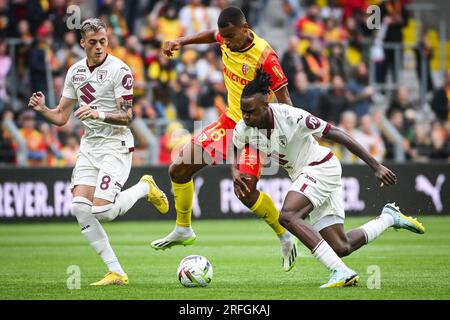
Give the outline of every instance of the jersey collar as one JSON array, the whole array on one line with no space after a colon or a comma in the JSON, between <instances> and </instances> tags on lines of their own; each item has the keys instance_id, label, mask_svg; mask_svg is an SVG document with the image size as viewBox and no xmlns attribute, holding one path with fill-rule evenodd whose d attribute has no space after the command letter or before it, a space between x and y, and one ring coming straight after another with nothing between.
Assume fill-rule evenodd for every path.
<instances>
[{"instance_id":1,"label":"jersey collar","mask_svg":"<svg viewBox=\"0 0 450 320\"><path fill-rule=\"evenodd\" d=\"M105 59L98 64L93 66L89 66L88 63L87 57L86 60L86 64L88 68L91 73L98 67L102 65L107 59L109 55L107 52L107 56L106 54Z\"/></svg>"}]
</instances>

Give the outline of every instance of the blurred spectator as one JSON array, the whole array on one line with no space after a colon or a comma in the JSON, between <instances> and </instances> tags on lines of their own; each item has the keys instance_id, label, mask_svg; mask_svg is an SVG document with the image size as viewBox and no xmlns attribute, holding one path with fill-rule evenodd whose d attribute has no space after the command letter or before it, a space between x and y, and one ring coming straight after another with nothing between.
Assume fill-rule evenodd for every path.
<instances>
[{"instance_id":1,"label":"blurred spectator","mask_svg":"<svg viewBox=\"0 0 450 320\"><path fill-rule=\"evenodd\" d=\"M217 29L217 22L221 11L230 5L230 1L228 0L212 0L210 5L207 9L208 11L209 23L212 29Z\"/></svg>"},{"instance_id":2,"label":"blurred spectator","mask_svg":"<svg viewBox=\"0 0 450 320\"><path fill-rule=\"evenodd\" d=\"M299 38L303 40L307 40L316 39L323 37L325 29L323 24L320 18L320 9L318 5L313 3L307 8L307 12L306 16L298 19L296 23L296 33Z\"/></svg>"},{"instance_id":3,"label":"blurred spectator","mask_svg":"<svg viewBox=\"0 0 450 320\"><path fill-rule=\"evenodd\" d=\"M433 49L430 44L427 37L427 33L423 33L420 40L415 47L414 50L416 61L416 70L418 78L419 85L422 85L422 75L424 72L425 80L425 89L427 93L434 90L433 82L431 72L431 60L433 57ZM424 70L421 69L424 67Z\"/></svg>"},{"instance_id":4,"label":"blurred spectator","mask_svg":"<svg viewBox=\"0 0 450 320\"><path fill-rule=\"evenodd\" d=\"M0 38L5 37L7 36L9 24L10 24L9 10L8 0L0 0Z\"/></svg>"},{"instance_id":5,"label":"blurred spectator","mask_svg":"<svg viewBox=\"0 0 450 320\"><path fill-rule=\"evenodd\" d=\"M163 16L158 17L156 30L156 34L159 41L163 42L167 40L172 40L181 37L184 33L184 28L178 17L178 15L175 6L169 6Z\"/></svg>"},{"instance_id":6,"label":"blurred spectator","mask_svg":"<svg viewBox=\"0 0 450 320\"><path fill-rule=\"evenodd\" d=\"M172 154L178 155L180 150L186 143L190 141L191 136L183 126L180 122L171 122L167 127L164 135L160 139L160 154L159 163L163 165L167 165L172 163Z\"/></svg>"},{"instance_id":7,"label":"blurred spectator","mask_svg":"<svg viewBox=\"0 0 450 320\"><path fill-rule=\"evenodd\" d=\"M444 121L450 121L450 70L446 70L444 86L440 88L435 91L431 102L431 106L436 115L437 119Z\"/></svg>"},{"instance_id":8,"label":"blurred spectator","mask_svg":"<svg viewBox=\"0 0 450 320\"><path fill-rule=\"evenodd\" d=\"M395 95L393 99L390 104L389 108L387 111L387 117L390 118L391 113L394 111L400 111L403 115L404 121L405 131L409 132L411 125L414 120L416 113L414 106L409 99L410 94L406 86L400 86L396 91Z\"/></svg>"},{"instance_id":9,"label":"blurred spectator","mask_svg":"<svg viewBox=\"0 0 450 320\"><path fill-rule=\"evenodd\" d=\"M341 44L341 45L345 44L348 39L348 35L347 31L344 27L344 26L339 24L338 20L330 18L329 18L325 21L324 40L329 44Z\"/></svg>"},{"instance_id":10,"label":"blurred spectator","mask_svg":"<svg viewBox=\"0 0 450 320\"><path fill-rule=\"evenodd\" d=\"M338 127L345 132L353 137L355 137L357 130L355 130L357 122L357 118L355 113L351 111L344 111L341 115ZM356 163L358 158L345 147L340 144L333 144L332 149L333 153L340 159L342 163Z\"/></svg>"},{"instance_id":11,"label":"blurred spectator","mask_svg":"<svg viewBox=\"0 0 450 320\"><path fill-rule=\"evenodd\" d=\"M360 63L356 69L356 75L349 82L347 86L348 92L349 92L348 96L350 101L352 110L356 113L359 118L369 113L372 99L371 98L374 93L374 89L369 85L368 72L367 67L364 63Z\"/></svg>"},{"instance_id":12,"label":"blurred spectator","mask_svg":"<svg viewBox=\"0 0 450 320\"><path fill-rule=\"evenodd\" d=\"M85 57L85 53L83 49L78 43L77 37L74 31L69 31L64 34L64 41L61 48L56 52L56 59L58 60L60 67L60 74L65 74L66 70L75 63Z\"/></svg>"},{"instance_id":13,"label":"blurred spectator","mask_svg":"<svg viewBox=\"0 0 450 320\"><path fill-rule=\"evenodd\" d=\"M411 146L410 140L405 137L413 135L413 133L409 130L408 126L405 121L404 114L401 110L396 108L392 110L389 114L388 118L391 123L398 132L402 137L402 141L403 147L406 153L410 156ZM386 148L386 159L393 159L394 155L394 142L388 136L382 135L385 142Z\"/></svg>"},{"instance_id":14,"label":"blurred spectator","mask_svg":"<svg viewBox=\"0 0 450 320\"><path fill-rule=\"evenodd\" d=\"M8 45L5 39L0 39L0 113L1 113L7 100L6 86L6 82L7 76L11 68L11 59L9 55L8 54Z\"/></svg>"},{"instance_id":15,"label":"blurred spectator","mask_svg":"<svg viewBox=\"0 0 450 320\"><path fill-rule=\"evenodd\" d=\"M9 133L3 126L3 120L8 119L13 120L14 116L11 111L6 111L2 112L0 111L2 123L1 121L0 126L0 164L5 163L11 163L11 164L16 162L16 156L14 148L14 144Z\"/></svg>"},{"instance_id":16,"label":"blurred spectator","mask_svg":"<svg viewBox=\"0 0 450 320\"><path fill-rule=\"evenodd\" d=\"M28 44L31 44L33 41L33 37L30 31L30 29L28 21L23 19L24 20L20 20L17 26L17 31L19 36L21 40Z\"/></svg>"},{"instance_id":17,"label":"blurred spectator","mask_svg":"<svg viewBox=\"0 0 450 320\"><path fill-rule=\"evenodd\" d=\"M345 82L349 79L350 71L350 67L347 61L344 50L343 46L337 43L330 46L329 62L330 68L330 77L333 77L334 75L338 75L342 77Z\"/></svg>"},{"instance_id":18,"label":"blurred spectator","mask_svg":"<svg viewBox=\"0 0 450 320\"><path fill-rule=\"evenodd\" d=\"M63 165L67 166L72 167L76 164L77 156L79 149L79 142L78 138L74 135L69 135L66 139L65 144L62 146L61 151L62 158L63 162Z\"/></svg>"},{"instance_id":19,"label":"blurred spectator","mask_svg":"<svg viewBox=\"0 0 450 320\"><path fill-rule=\"evenodd\" d=\"M368 114L365 115L360 118L360 124L357 131L356 129L353 136L376 160L381 162L384 160L385 146L381 136L381 134L377 127L374 125L372 116ZM364 163L359 157L357 160L360 163Z\"/></svg>"},{"instance_id":20,"label":"blurred spectator","mask_svg":"<svg viewBox=\"0 0 450 320\"><path fill-rule=\"evenodd\" d=\"M155 58L149 58L148 60L150 62L147 68L147 75L150 80L153 91L153 97L154 101L161 101L166 104L169 102L170 96L170 91L169 84L177 79L177 74L175 71L175 67L176 63L175 60L169 59L163 54L159 53Z\"/></svg>"},{"instance_id":21,"label":"blurred spectator","mask_svg":"<svg viewBox=\"0 0 450 320\"><path fill-rule=\"evenodd\" d=\"M20 115L19 119L19 123L21 127L19 130L20 135L23 137L26 142L28 151L27 156L29 166L37 166L46 164L47 156L47 151L46 144L43 134L36 130L35 112L31 111L26 111ZM15 149L17 145L14 143Z\"/></svg>"},{"instance_id":22,"label":"blurred spectator","mask_svg":"<svg viewBox=\"0 0 450 320\"><path fill-rule=\"evenodd\" d=\"M431 152L431 137L429 133L430 131L430 126L425 123L416 123L414 126L414 137L413 142L409 151L410 157L415 161L419 161L421 162L426 161L429 159Z\"/></svg>"},{"instance_id":23,"label":"blurred spectator","mask_svg":"<svg viewBox=\"0 0 450 320\"><path fill-rule=\"evenodd\" d=\"M322 94L319 104L319 113L320 117L329 122L336 124L339 122L341 114L348 109L349 109L350 103L348 98L348 94L345 88L345 84L341 76L335 75L332 80L331 86L326 92Z\"/></svg>"},{"instance_id":24,"label":"blurred spectator","mask_svg":"<svg viewBox=\"0 0 450 320\"><path fill-rule=\"evenodd\" d=\"M305 110L315 115L319 113L319 105L321 94L321 92L319 88L309 85L308 80L305 73L301 72L298 72L295 78L294 85L294 90L290 91L290 95L294 106Z\"/></svg>"},{"instance_id":25,"label":"blurred spectator","mask_svg":"<svg viewBox=\"0 0 450 320\"><path fill-rule=\"evenodd\" d=\"M57 126L51 126L46 122L42 122L39 126L39 130L43 137L46 150L46 161L45 165L51 166L53 167L62 165L62 155L60 150L61 144L57 135Z\"/></svg>"},{"instance_id":26,"label":"blurred spectator","mask_svg":"<svg viewBox=\"0 0 450 320\"><path fill-rule=\"evenodd\" d=\"M67 5L66 0L51 0L49 9L47 13L48 18L51 23L53 27L53 34L55 38L58 42L63 39L67 31L66 20L67 19L66 12Z\"/></svg>"},{"instance_id":27,"label":"blurred spectator","mask_svg":"<svg viewBox=\"0 0 450 320\"><path fill-rule=\"evenodd\" d=\"M226 100L226 89L223 80L223 76L221 72L213 72L202 87L198 103L203 111L202 122L202 126L205 127L214 122L218 117L220 112L219 111L220 106L216 106L218 99Z\"/></svg>"},{"instance_id":28,"label":"blurred spectator","mask_svg":"<svg viewBox=\"0 0 450 320\"><path fill-rule=\"evenodd\" d=\"M328 58L324 55L323 46L319 39L313 39L310 46L302 57L303 66L309 82L316 83L323 83L327 84L330 80L330 66Z\"/></svg>"},{"instance_id":29,"label":"blurred spectator","mask_svg":"<svg viewBox=\"0 0 450 320\"><path fill-rule=\"evenodd\" d=\"M283 70L288 81L288 87L289 91L294 90L294 86L296 75L299 72L303 71L303 65L300 56L297 51L298 45L298 40L295 36L290 38L287 49L283 55L281 61L281 66Z\"/></svg>"},{"instance_id":30,"label":"blurred spectator","mask_svg":"<svg viewBox=\"0 0 450 320\"><path fill-rule=\"evenodd\" d=\"M38 29L36 36L37 36L37 41L35 45L30 49L27 55L27 66L30 71L31 84L31 88L33 92L42 91L44 95L48 97L48 89L46 75L47 70L46 69L48 65L47 60L51 62L53 54L51 46L52 42L51 30L47 26L43 25Z\"/></svg>"},{"instance_id":31,"label":"blurred spectator","mask_svg":"<svg viewBox=\"0 0 450 320\"><path fill-rule=\"evenodd\" d=\"M381 14L381 20L388 26L384 40L384 42L388 44L401 45L403 41L402 29L408 24L408 14L405 7L402 3L402 0L386 0L380 4ZM388 72L391 71L393 82L397 83L398 75L396 74L395 65L403 65L402 50L400 46L397 56L395 53L395 49L391 48L384 48L384 54L385 58L382 64L381 72L376 82L382 83L386 83L386 77Z\"/></svg>"},{"instance_id":32,"label":"blurred spectator","mask_svg":"<svg viewBox=\"0 0 450 320\"><path fill-rule=\"evenodd\" d=\"M130 35L126 41L126 48L127 52L124 61L130 68L132 70L133 80L133 93L136 98L144 94L145 90L145 73L144 62L142 56L142 47L136 35Z\"/></svg>"},{"instance_id":33,"label":"blurred spectator","mask_svg":"<svg viewBox=\"0 0 450 320\"><path fill-rule=\"evenodd\" d=\"M450 141L449 136L443 124L438 121L432 123L431 135L432 147L430 158L435 159L449 159L450 153Z\"/></svg>"},{"instance_id":34,"label":"blurred spectator","mask_svg":"<svg viewBox=\"0 0 450 320\"><path fill-rule=\"evenodd\" d=\"M112 8L112 12L109 16L109 21L113 30L114 34L118 37L119 43L124 43L125 39L128 37L129 33L128 27L126 22L125 13L125 0L116 0L111 3Z\"/></svg>"},{"instance_id":35,"label":"blurred spectator","mask_svg":"<svg viewBox=\"0 0 450 320\"><path fill-rule=\"evenodd\" d=\"M188 36L204 30L209 30L216 26L210 25L210 20L208 16L208 10L203 4L201 0L189 0L187 5L182 8L179 14L179 18L183 26L185 31L185 35ZM197 51L203 52L207 50L209 46L208 44L203 44L195 46Z\"/></svg>"},{"instance_id":36,"label":"blurred spectator","mask_svg":"<svg viewBox=\"0 0 450 320\"><path fill-rule=\"evenodd\" d=\"M127 55L127 51L125 47L119 44L117 37L111 30L112 29L108 29L108 47L107 49L109 53L123 61L125 60Z\"/></svg>"}]
</instances>

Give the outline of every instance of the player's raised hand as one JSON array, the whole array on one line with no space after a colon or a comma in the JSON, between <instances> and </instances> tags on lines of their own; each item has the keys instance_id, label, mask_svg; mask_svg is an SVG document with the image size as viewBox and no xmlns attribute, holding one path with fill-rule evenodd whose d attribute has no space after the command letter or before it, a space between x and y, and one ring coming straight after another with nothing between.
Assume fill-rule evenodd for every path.
<instances>
[{"instance_id":1,"label":"player's raised hand","mask_svg":"<svg viewBox=\"0 0 450 320\"><path fill-rule=\"evenodd\" d=\"M170 40L164 42L162 48L163 53L168 57L172 57L173 55L173 51L175 51L180 50L181 46L181 43L177 40Z\"/></svg>"},{"instance_id":2,"label":"player's raised hand","mask_svg":"<svg viewBox=\"0 0 450 320\"><path fill-rule=\"evenodd\" d=\"M380 165L375 171L375 175L379 182L380 182L380 186L383 187L384 185L388 186L396 184L397 180L396 176L391 170L384 166L380 164Z\"/></svg>"},{"instance_id":3,"label":"player's raised hand","mask_svg":"<svg viewBox=\"0 0 450 320\"><path fill-rule=\"evenodd\" d=\"M45 97L43 93L39 91L32 94L32 95L30 98L28 106L33 110L37 112L43 112L45 109Z\"/></svg>"},{"instance_id":4,"label":"player's raised hand","mask_svg":"<svg viewBox=\"0 0 450 320\"><path fill-rule=\"evenodd\" d=\"M94 119L94 120L99 118L99 114L96 110L92 109L89 105L85 105L81 107L73 114L80 120L83 121L89 119Z\"/></svg>"}]
</instances>

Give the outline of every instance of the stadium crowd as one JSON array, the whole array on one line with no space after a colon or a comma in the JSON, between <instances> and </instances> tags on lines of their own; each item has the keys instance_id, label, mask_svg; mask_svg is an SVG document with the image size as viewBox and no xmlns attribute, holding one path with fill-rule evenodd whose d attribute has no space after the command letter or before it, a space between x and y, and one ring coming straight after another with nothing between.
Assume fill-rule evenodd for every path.
<instances>
[{"instance_id":1,"label":"stadium crowd","mask_svg":"<svg viewBox=\"0 0 450 320\"><path fill-rule=\"evenodd\" d=\"M50 126L26 106L30 93L41 91L47 96L47 106L52 95L56 104L61 95L66 71L75 62L84 57L84 50L80 47L78 31L66 28L70 17L66 9L71 5L79 5L82 19L97 16L108 23L110 53L121 59L132 68L134 79L134 118L143 121L157 140L156 144L149 145L141 128L132 126L136 139L137 151L134 156L133 165L149 164L148 153L158 153L157 164L169 164L172 150L182 142L188 141L195 129L193 121L202 121L202 127L215 120L226 109L226 91L223 81L220 51L217 45L199 45L185 47L171 60L161 54L160 48L163 41L209 29L216 28L217 18L222 8L231 5L240 5L247 17L250 25L256 28L265 21L261 18L268 1L187 0L147 1L114 1L110 0L84 1L53 0L13 1L0 0L0 153L0 164L17 164L20 147L17 134L25 141L26 163L30 166L74 166L80 138L83 132L80 122L73 118L63 127ZM435 53L429 44L425 32L414 48L417 67L422 58L426 63L426 94L430 112L412 97L409 87L400 82L393 91L381 85L399 79L395 66L402 64L394 49L382 47L383 42L403 44L403 30L408 24L410 14L406 8L407 1L332 0L304 1L284 0L279 2L286 23L288 48L283 52L278 52L283 69L289 81L289 90L294 106L302 108L340 127L355 137L379 160L394 159L395 140L391 130L398 133L408 161L450 160L450 71L446 71L442 86L433 85L430 62ZM382 28L373 30L368 29L366 9L369 4L377 4L381 7ZM335 146L331 146L336 155L345 163L353 163L357 161L352 154ZM369 79L370 58L375 66L375 82L381 86L371 85ZM383 119L387 119L392 129L386 130ZM377 103L377 97L384 97L384 103ZM417 68L418 80L423 69ZM270 33L265 38L271 42Z\"/></svg>"}]
</instances>

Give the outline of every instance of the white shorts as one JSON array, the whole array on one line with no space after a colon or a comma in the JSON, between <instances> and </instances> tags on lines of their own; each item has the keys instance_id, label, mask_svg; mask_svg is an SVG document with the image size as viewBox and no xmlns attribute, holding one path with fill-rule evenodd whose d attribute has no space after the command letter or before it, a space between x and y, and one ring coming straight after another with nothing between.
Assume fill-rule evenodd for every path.
<instances>
[{"instance_id":1,"label":"white shorts","mask_svg":"<svg viewBox=\"0 0 450 320\"><path fill-rule=\"evenodd\" d=\"M95 188L94 198L99 198L113 202L127 180L130 173L132 161L132 153L102 154L96 154L79 151L76 164L72 174L71 185L71 190L78 185L83 185L94 186Z\"/></svg>"},{"instance_id":2,"label":"white shorts","mask_svg":"<svg viewBox=\"0 0 450 320\"><path fill-rule=\"evenodd\" d=\"M338 159L334 155L329 160L321 164L313 166L305 166L302 170L299 176L293 183L289 191L293 191L298 192L304 195L310 200L314 207L309 215L309 219L314 228L318 231L328 226L339 223L344 223L345 215L343 207L341 179L342 169L341 165Z\"/></svg>"}]
</instances>

